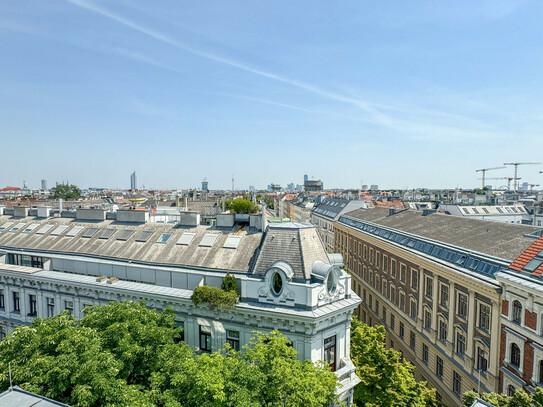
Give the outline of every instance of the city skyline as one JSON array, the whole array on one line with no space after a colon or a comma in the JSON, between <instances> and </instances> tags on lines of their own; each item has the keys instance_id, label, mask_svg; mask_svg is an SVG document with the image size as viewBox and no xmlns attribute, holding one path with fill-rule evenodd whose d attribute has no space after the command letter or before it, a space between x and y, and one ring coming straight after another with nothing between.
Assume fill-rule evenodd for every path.
<instances>
[{"instance_id":1,"label":"city skyline","mask_svg":"<svg viewBox=\"0 0 543 407\"><path fill-rule=\"evenodd\" d=\"M484 1L474 5L465 1L437 6L434 2L374 4L348 3L343 5L281 2L272 5L217 2L180 7L172 1L159 8L142 2L99 2L73 0L49 4L36 1L0 4L0 51L7 56L0 65L0 137L10 153L3 156L1 185L39 187L41 179L67 180L82 187L126 187L130 173L138 172L138 183L153 188L197 188L207 176L210 189L230 189L232 172L240 189L253 185L264 188L268 183L302 183L304 173L322 180L326 188L359 188L361 182L388 188L480 187L478 168L498 166L505 162L541 161L537 154L543 148L541 107L543 27L538 23L543 5L535 1ZM520 182L542 184L541 166L519 167ZM490 172L487 177L512 177L513 168ZM28 158L30 148L40 151Z\"/></svg>"}]
</instances>

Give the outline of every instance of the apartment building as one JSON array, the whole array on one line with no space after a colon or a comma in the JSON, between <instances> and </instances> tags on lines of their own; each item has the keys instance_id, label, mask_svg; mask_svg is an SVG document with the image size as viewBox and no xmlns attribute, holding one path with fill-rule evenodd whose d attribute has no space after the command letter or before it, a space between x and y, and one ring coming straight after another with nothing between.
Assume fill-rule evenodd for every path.
<instances>
[{"instance_id":1,"label":"apartment building","mask_svg":"<svg viewBox=\"0 0 543 407\"><path fill-rule=\"evenodd\" d=\"M357 209L370 207L367 203L361 200L351 200L344 198L325 198L324 200L314 207L311 213L311 223L316 225L318 233L326 249L330 254L335 250L334 240L334 224L339 218L343 214Z\"/></svg>"},{"instance_id":2,"label":"apartment building","mask_svg":"<svg viewBox=\"0 0 543 407\"><path fill-rule=\"evenodd\" d=\"M0 336L5 336L18 326L30 324L35 317L50 317L67 310L79 318L86 307L110 302L145 299L148 306L160 310L173 306L178 324L184 327L184 341L197 352L214 352L228 342L236 350L248 343L254 331L267 332L277 329L288 337L301 360L326 361L336 374L341 385L338 389L339 398L346 402L352 401L353 388L359 381L350 358L350 329L351 315L361 301L351 290L350 275L344 271L341 255L327 255L313 224L279 223L267 226L263 215L251 215L249 222L236 223L234 215L218 215L217 226L200 225L198 216L183 218L179 224L160 224L148 222L144 211L118 211L116 219L107 219L104 211L96 209L78 210L75 218L38 218L25 212L18 217L0 216ZM204 305L195 305L191 299L194 288L203 285L219 287L227 272L236 277L240 291L240 302L232 308L218 312Z\"/></svg>"},{"instance_id":3,"label":"apartment building","mask_svg":"<svg viewBox=\"0 0 543 407\"><path fill-rule=\"evenodd\" d=\"M500 364L500 391L510 395L521 387L530 392L534 392L536 387L543 387L543 282L540 278L543 274L543 238L539 237L533 244L512 263L508 269L495 274L502 287L501 337Z\"/></svg>"},{"instance_id":4,"label":"apartment building","mask_svg":"<svg viewBox=\"0 0 543 407\"><path fill-rule=\"evenodd\" d=\"M409 210L398 211L391 209L375 208L367 210L356 210L340 217L335 226L335 238L336 252L341 253L352 278L353 289L363 300L357 312L360 319L371 325L383 324L387 331L387 345L400 351L404 357L415 365L415 378L429 382L430 386L436 388L438 396L446 405L461 406L463 393L472 389L488 392L499 390L499 377L501 288L494 275L504 269L534 241L524 236L538 229L528 226L491 222Z\"/></svg>"}]
</instances>

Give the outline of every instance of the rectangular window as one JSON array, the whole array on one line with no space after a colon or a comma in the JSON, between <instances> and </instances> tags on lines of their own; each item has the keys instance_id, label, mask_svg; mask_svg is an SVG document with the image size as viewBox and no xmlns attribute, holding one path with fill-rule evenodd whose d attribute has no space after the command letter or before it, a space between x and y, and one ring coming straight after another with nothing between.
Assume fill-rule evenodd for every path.
<instances>
[{"instance_id":1,"label":"rectangular window","mask_svg":"<svg viewBox=\"0 0 543 407\"><path fill-rule=\"evenodd\" d=\"M400 279L404 284L406 281L406 276L407 266L404 264L400 264Z\"/></svg>"},{"instance_id":2,"label":"rectangular window","mask_svg":"<svg viewBox=\"0 0 543 407\"><path fill-rule=\"evenodd\" d=\"M375 312L378 317L379 315L379 302L377 299L375 302Z\"/></svg>"},{"instance_id":3,"label":"rectangular window","mask_svg":"<svg viewBox=\"0 0 543 407\"><path fill-rule=\"evenodd\" d=\"M436 376L440 377L438 378L443 378L443 359L439 358L441 357L436 357Z\"/></svg>"},{"instance_id":4,"label":"rectangular window","mask_svg":"<svg viewBox=\"0 0 543 407\"><path fill-rule=\"evenodd\" d=\"M390 301L394 304L396 304L396 291L395 287L391 286L390 289Z\"/></svg>"},{"instance_id":5,"label":"rectangular window","mask_svg":"<svg viewBox=\"0 0 543 407\"><path fill-rule=\"evenodd\" d=\"M373 298L371 294L369 294L369 308L372 309L373 309Z\"/></svg>"},{"instance_id":6,"label":"rectangular window","mask_svg":"<svg viewBox=\"0 0 543 407\"><path fill-rule=\"evenodd\" d=\"M226 337L227 343L231 346L232 350L240 352L240 333L239 331L231 330L226 330Z\"/></svg>"},{"instance_id":7,"label":"rectangular window","mask_svg":"<svg viewBox=\"0 0 543 407\"><path fill-rule=\"evenodd\" d=\"M65 310L68 310L70 314L73 314L74 305L73 301L65 301Z\"/></svg>"},{"instance_id":8,"label":"rectangular window","mask_svg":"<svg viewBox=\"0 0 543 407\"><path fill-rule=\"evenodd\" d=\"M13 311L16 312L20 312L20 299L19 292L15 292L14 290L13 295Z\"/></svg>"},{"instance_id":9,"label":"rectangular window","mask_svg":"<svg viewBox=\"0 0 543 407\"><path fill-rule=\"evenodd\" d=\"M425 279L425 295L430 298L433 296L433 278L426 276Z\"/></svg>"},{"instance_id":10,"label":"rectangular window","mask_svg":"<svg viewBox=\"0 0 543 407\"><path fill-rule=\"evenodd\" d=\"M480 304L479 311L479 327L484 330L489 331L490 325L490 306L489 306L485 304Z\"/></svg>"},{"instance_id":11,"label":"rectangular window","mask_svg":"<svg viewBox=\"0 0 543 407\"><path fill-rule=\"evenodd\" d=\"M431 328L431 313L429 310L425 310L424 313L424 328L428 330L432 329Z\"/></svg>"},{"instance_id":12,"label":"rectangular window","mask_svg":"<svg viewBox=\"0 0 543 407\"><path fill-rule=\"evenodd\" d=\"M53 317L55 313L55 299L53 298L49 298L48 296L47 301L47 317Z\"/></svg>"},{"instance_id":13,"label":"rectangular window","mask_svg":"<svg viewBox=\"0 0 543 407\"><path fill-rule=\"evenodd\" d=\"M379 270L381 263L380 265L381 261L380 263L381 257L381 253L378 251L376 251L375 260L376 258L376 266Z\"/></svg>"},{"instance_id":14,"label":"rectangular window","mask_svg":"<svg viewBox=\"0 0 543 407\"><path fill-rule=\"evenodd\" d=\"M443 284L440 287L440 305L446 308L448 307L449 295L449 288L447 285Z\"/></svg>"},{"instance_id":15,"label":"rectangular window","mask_svg":"<svg viewBox=\"0 0 543 407\"><path fill-rule=\"evenodd\" d=\"M442 342L446 342L447 338L447 325L445 321L441 320L440 319L439 326L439 338Z\"/></svg>"},{"instance_id":16,"label":"rectangular window","mask_svg":"<svg viewBox=\"0 0 543 407\"><path fill-rule=\"evenodd\" d=\"M414 350L416 346L416 338L415 333L411 331L410 334L410 348Z\"/></svg>"},{"instance_id":17,"label":"rectangular window","mask_svg":"<svg viewBox=\"0 0 543 407\"><path fill-rule=\"evenodd\" d=\"M463 318L467 318L467 306L468 308L467 299L467 295L460 293L458 293L458 304L457 315Z\"/></svg>"},{"instance_id":18,"label":"rectangular window","mask_svg":"<svg viewBox=\"0 0 543 407\"><path fill-rule=\"evenodd\" d=\"M485 372L487 371L488 363L488 353L479 347L478 349L477 366L477 370L480 370L481 372Z\"/></svg>"},{"instance_id":19,"label":"rectangular window","mask_svg":"<svg viewBox=\"0 0 543 407\"><path fill-rule=\"evenodd\" d=\"M384 279L383 277L382 285L382 289L381 291L384 297L385 296L386 298L387 290L387 284L385 280Z\"/></svg>"},{"instance_id":20,"label":"rectangular window","mask_svg":"<svg viewBox=\"0 0 543 407\"><path fill-rule=\"evenodd\" d=\"M364 245L363 250L363 256L364 260L367 260L368 249L366 245Z\"/></svg>"},{"instance_id":21,"label":"rectangular window","mask_svg":"<svg viewBox=\"0 0 543 407\"><path fill-rule=\"evenodd\" d=\"M371 248L370 247L369 254L369 260L370 264L373 264L374 256L374 250Z\"/></svg>"},{"instance_id":22,"label":"rectangular window","mask_svg":"<svg viewBox=\"0 0 543 407\"><path fill-rule=\"evenodd\" d=\"M384 255L383 256L383 271L386 273L388 273L388 256Z\"/></svg>"},{"instance_id":23,"label":"rectangular window","mask_svg":"<svg viewBox=\"0 0 543 407\"><path fill-rule=\"evenodd\" d=\"M390 326L393 332L395 329L395 315L391 313L390 318Z\"/></svg>"},{"instance_id":24,"label":"rectangular window","mask_svg":"<svg viewBox=\"0 0 543 407\"><path fill-rule=\"evenodd\" d=\"M336 371L336 336L334 335L324 340L324 361L330 366L332 371Z\"/></svg>"},{"instance_id":25,"label":"rectangular window","mask_svg":"<svg viewBox=\"0 0 543 407\"><path fill-rule=\"evenodd\" d=\"M394 279L396 276L396 269L397 263L395 259L391 259L391 275Z\"/></svg>"},{"instance_id":26,"label":"rectangular window","mask_svg":"<svg viewBox=\"0 0 543 407\"><path fill-rule=\"evenodd\" d=\"M37 314L37 304L36 295L29 294L29 311L28 316L36 316Z\"/></svg>"},{"instance_id":27,"label":"rectangular window","mask_svg":"<svg viewBox=\"0 0 543 407\"><path fill-rule=\"evenodd\" d=\"M2 290L0 290L0 309L4 309L5 307L5 302L4 291Z\"/></svg>"},{"instance_id":28,"label":"rectangular window","mask_svg":"<svg viewBox=\"0 0 543 407\"><path fill-rule=\"evenodd\" d=\"M400 322L399 327L399 334L400 338L404 339L404 323L402 322Z\"/></svg>"},{"instance_id":29,"label":"rectangular window","mask_svg":"<svg viewBox=\"0 0 543 407\"><path fill-rule=\"evenodd\" d=\"M422 349L422 361L426 364L428 364L429 356L429 349L427 345L425 344L423 344Z\"/></svg>"},{"instance_id":30,"label":"rectangular window","mask_svg":"<svg viewBox=\"0 0 543 407\"><path fill-rule=\"evenodd\" d=\"M416 320L417 318L417 304L415 300L411 300L410 305L410 315L412 319Z\"/></svg>"},{"instance_id":31,"label":"rectangular window","mask_svg":"<svg viewBox=\"0 0 543 407\"><path fill-rule=\"evenodd\" d=\"M419 271L415 269L411 268L411 287L415 290L419 289L418 288L418 279Z\"/></svg>"},{"instance_id":32,"label":"rectangular window","mask_svg":"<svg viewBox=\"0 0 543 407\"><path fill-rule=\"evenodd\" d=\"M383 309L382 315L383 313L383 321L386 326L386 315L387 317L386 313L387 311L385 307L383 305L382 311Z\"/></svg>"},{"instance_id":33,"label":"rectangular window","mask_svg":"<svg viewBox=\"0 0 543 407\"><path fill-rule=\"evenodd\" d=\"M204 326L200 325L199 327L200 339L200 350L204 352L211 352L211 327L207 326Z\"/></svg>"},{"instance_id":34,"label":"rectangular window","mask_svg":"<svg viewBox=\"0 0 543 407\"><path fill-rule=\"evenodd\" d=\"M453 392L459 396L461 395L461 376L455 370L453 373L453 389L452 387Z\"/></svg>"},{"instance_id":35,"label":"rectangular window","mask_svg":"<svg viewBox=\"0 0 543 407\"><path fill-rule=\"evenodd\" d=\"M464 356L466 345L466 341L465 337L462 333L458 332L457 331L456 340L456 353L460 356Z\"/></svg>"},{"instance_id":36,"label":"rectangular window","mask_svg":"<svg viewBox=\"0 0 543 407\"><path fill-rule=\"evenodd\" d=\"M403 311L405 311L405 295L402 291L399 296L399 308Z\"/></svg>"}]
</instances>

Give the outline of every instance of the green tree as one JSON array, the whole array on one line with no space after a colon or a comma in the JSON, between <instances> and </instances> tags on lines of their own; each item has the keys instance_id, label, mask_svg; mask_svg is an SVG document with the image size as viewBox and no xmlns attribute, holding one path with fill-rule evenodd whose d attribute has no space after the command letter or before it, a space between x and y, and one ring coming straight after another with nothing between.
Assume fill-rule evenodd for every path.
<instances>
[{"instance_id":1,"label":"green tree","mask_svg":"<svg viewBox=\"0 0 543 407\"><path fill-rule=\"evenodd\" d=\"M206 304L212 309L225 309L234 307L238 300L238 296L237 291L226 291L218 287L202 286L198 286L193 291L191 299L195 305Z\"/></svg>"},{"instance_id":2,"label":"green tree","mask_svg":"<svg viewBox=\"0 0 543 407\"><path fill-rule=\"evenodd\" d=\"M543 407L543 389L537 387L535 393L530 394L519 387L511 397L505 394L489 393L484 393L480 396L474 391L465 392L463 399L464 406L470 407L477 398L479 398L497 407Z\"/></svg>"},{"instance_id":3,"label":"green tree","mask_svg":"<svg viewBox=\"0 0 543 407\"><path fill-rule=\"evenodd\" d=\"M229 273L227 273L225 277L223 279L221 287L222 290L227 291L235 292L239 294L239 289L235 276L234 276Z\"/></svg>"},{"instance_id":4,"label":"green tree","mask_svg":"<svg viewBox=\"0 0 543 407\"><path fill-rule=\"evenodd\" d=\"M66 200L78 200L81 196L81 190L77 186L73 185L60 184L55 187L51 188L52 198L54 199L58 199L60 198Z\"/></svg>"},{"instance_id":5,"label":"green tree","mask_svg":"<svg viewBox=\"0 0 543 407\"><path fill-rule=\"evenodd\" d=\"M255 212L257 209L256 205L251 201L247 199L234 199L236 200L231 201L229 208L234 212L240 214L245 214Z\"/></svg>"},{"instance_id":6,"label":"green tree","mask_svg":"<svg viewBox=\"0 0 543 407\"><path fill-rule=\"evenodd\" d=\"M351 358L356 368L356 372L362 382L355 388L354 397L355 404L359 406L433 406L438 404L435 398L435 391L427 388L425 382L417 382L412 375L414 368L408 361L401 361L400 353L393 349L385 349L385 329L381 326L371 327L353 318L351 330Z\"/></svg>"}]
</instances>

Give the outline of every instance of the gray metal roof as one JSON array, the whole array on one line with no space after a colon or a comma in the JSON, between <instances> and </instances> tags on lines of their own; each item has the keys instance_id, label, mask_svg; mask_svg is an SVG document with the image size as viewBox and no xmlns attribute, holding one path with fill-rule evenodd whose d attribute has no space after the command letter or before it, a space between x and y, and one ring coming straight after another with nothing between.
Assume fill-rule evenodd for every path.
<instances>
[{"instance_id":1,"label":"gray metal roof","mask_svg":"<svg viewBox=\"0 0 543 407\"><path fill-rule=\"evenodd\" d=\"M262 275L278 260L282 260L288 262L292 267L294 271L294 279L299 280L309 280L311 277L311 267L314 262L319 260L327 264L330 264L327 254L314 226L306 223L287 223L270 224L261 247L254 270L254 274Z\"/></svg>"},{"instance_id":2,"label":"gray metal roof","mask_svg":"<svg viewBox=\"0 0 543 407\"><path fill-rule=\"evenodd\" d=\"M137 225L119 224L112 220L90 223L67 218L52 218L40 220L30 217L22 220L25 224L36 223L41 224L29 233L23 233L22 229L15 233L5 230L0 232L0 249L10 250L17 249L46 253L83 255L105 259L117 259L143 263L194 267L245 272L250 270L252 258L261 242L263 234L252 229L235 227L229 230L220 230L201 226L193 228L177 228L170 224L159 224L149 223ZM223 247L228 235L242 236L237 249ZM199 246L206 233L215 233L218 237L211 247ZM195 237L187 244L176 244L185 232L195 233ZM75 226L81 226L85 229L73 237L66 237L66 232ZM156 243L162 233L170 233L174 235L165 243ZM144 242L135 241L143 231L152 233L150 238ZM100 238L106 229L117 231L108 239ZM89 228L100 229L90 237L83 237ZM0 226L11 218L8 216L0 216ZM54 226L42 234L37 234L46 225ZM56 229L62 226L64 229L57 236L53 235ZM127 240L118 240L123 237Z\"/></svg>"},{"instance_id":3,"label":"gray metal roof","mask_svg":"<svg viewBox=\"0 0 543 407\"><path fill-rule=\"evenodd\" d=\"M370 209L360 209L347 213L346 216L377 224L463 248L467 250L475 251L506 260L510 262L515 259L529 247L535 240L523 236L529 234L541 229L531 226L490 221L439 214L432 214L424 216L421 212L410 210L403 210L391 215L388 208L374 208Z\"/></svg>"},{"instance_id":4,"label":"gray metal roof","mask_svg":"<svg viewBox=\"0 0 543 407\"><path fill-rule=\"evenodd\" d=\"M29 407L33 406L40 407L45 407L60 406L71 407L68 405L57 401L32 393L28 392L17 386L11 388L0 394L0 407Z\"/></svg>"}]
</instances>

